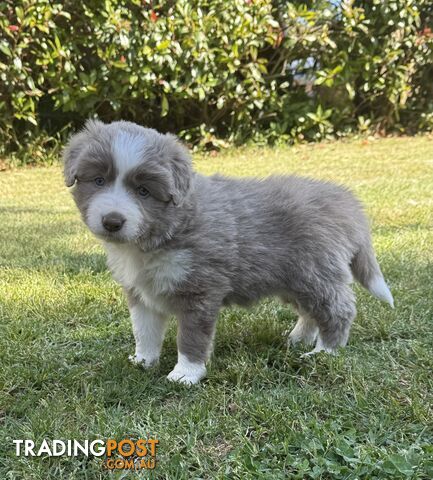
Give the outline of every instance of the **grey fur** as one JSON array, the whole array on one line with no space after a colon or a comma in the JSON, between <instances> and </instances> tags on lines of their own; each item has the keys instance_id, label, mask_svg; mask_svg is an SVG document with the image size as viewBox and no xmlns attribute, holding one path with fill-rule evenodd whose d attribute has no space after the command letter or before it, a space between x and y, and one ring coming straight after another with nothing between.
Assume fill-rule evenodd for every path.
<instances>
[{"instance_id":1,"label":"grey fur","mask_svg":"<svg viewBox=\"0 0 433 480\"><path fill-rule=\"evenodd\" d=\"M161 134L127 122L116 122L108 125L91 121L83 131L73 136L65 151L65 177L67 186L77 181L73 195L85 221L87 209L96 190L86 176L89 168L91 177L98 168L110 179L117 176L110 150L112 139L121 129L145 138L147 147L142 153L142 161L138 169L148 183L151 196L143 200L137 199L145 220L139 233L130 243L138 247L143 256L153 252L188 252L188 273L172 290L160 295L159 299L178 320L178 349L193 362L205 361L210 354L218 312L222 306L234 303L247 306L265 296L277 295L294 304L300 313L318 326L322 344L329 350L346 344L351 324L356 314L354 295L350 287L353 275L367 290L373 280L387 290L372 248L368 224L359 201L346 189L331 183L293 176L274 176L264 179L247 178L237 179L216 175L208 177L193 172L189 155L173 136ZM130 306L143 300L140 293L144 278L131 287L126 284ZM105 242L123 243L121 239L107 235L102 237ZM131 189L134 182L132 173L125 180ZM386 292L382 298L392 299Z\"/></svg>"}]
</instances>

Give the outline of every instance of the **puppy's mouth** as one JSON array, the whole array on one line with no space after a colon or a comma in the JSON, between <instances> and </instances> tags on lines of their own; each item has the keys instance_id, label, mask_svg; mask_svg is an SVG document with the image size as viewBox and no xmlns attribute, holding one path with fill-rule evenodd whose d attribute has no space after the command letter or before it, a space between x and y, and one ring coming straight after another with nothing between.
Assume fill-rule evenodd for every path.
<instances>
[{"instance_id":1,"label":"puppy's mouth","mask_svg":"<svg viewBox=\"0 0 433 480\"><path fill-rule=\"evenodd\" d=\"M123 231L123 229L116 231L109 231L104 228L93 228L89 226L90 231L98 238L106 242L115 243L131 243L135 241L135 236L131 236L128 232Z\"/></svg>"},{"instance_id":2,"label":"puppy's mouth","mask_svg":"<svg viewBox=\"0 0 433 480\"><path fill-rule=\"evenodd\" d=\"M135 239L125 235L120 232L113 232L97 231L99 232L92 231L93 234L98 238L105 241L105 242L116 243L131 243L135 241Z\"/></svg>"},{"instance_id":3,"label":"puppy's mouth","mask_svg":"<svg viewBox=\"0 0 433 480\"><path fill-rule=\"evenodd\" d=\"M120 234L108 234L102 233L104 234L98 233L100 234L95 234L97 237L107 242L114 243L126 243L131 242L131 239L125 237L120 235Z\"/></svg>"}]
</instances>

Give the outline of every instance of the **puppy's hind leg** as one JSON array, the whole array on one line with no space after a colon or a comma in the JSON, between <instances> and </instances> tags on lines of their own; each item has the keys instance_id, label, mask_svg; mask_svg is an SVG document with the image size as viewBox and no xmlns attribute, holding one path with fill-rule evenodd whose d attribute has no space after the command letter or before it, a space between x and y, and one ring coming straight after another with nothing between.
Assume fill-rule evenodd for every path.
<instances>
[{"instance_id":1,"label":"puppy's hind leg","mask_svg":"<svg viewBox=\"0 0 433 480\"><path fill-rule=\"evenodd\" d=\"M282 302L290 304L298 314L298 319L296 324L289 334L287 341L287 347L294 346L301 342L307 345L313 345L317 339L318 331L318 327L316 321L305 311L303 311L298 302L291 296L287 294L283 295L280 295ZM283 335L286 336L288 331L285 331Z\"/></svg>"},{"instance_id":2,"label":"puppy's hind leg","mask_svg":"<svg viewBox=\"0 0 433 480\"><path fill-rule=\"evenodd\" d=\"M307 356L322 351L332 353L339 347L344 347L347 343L351 325L356 315L355 300L353 292L348 285L342 285L331 289L326 288L327 296L319 302L315 301L311 301L309 314L317 323L319 329L319 333L315 347L312 351L302 355Z\"/></svg>"},{"instance_id":3,"label":"puppy's hind leg","mask_svg":"<svg viewBox=\"0 0 433 480\"><path fill-rule=\"evenodd\" d=\"M297 322L295 326L290 333L288 339L288 346L294 346L300 342L301 342L307 345L313 345L317 338L319 330L318 326L316 322L313 318L309 316L305 313L300 314Z\"/></svg>"}]
</instances>

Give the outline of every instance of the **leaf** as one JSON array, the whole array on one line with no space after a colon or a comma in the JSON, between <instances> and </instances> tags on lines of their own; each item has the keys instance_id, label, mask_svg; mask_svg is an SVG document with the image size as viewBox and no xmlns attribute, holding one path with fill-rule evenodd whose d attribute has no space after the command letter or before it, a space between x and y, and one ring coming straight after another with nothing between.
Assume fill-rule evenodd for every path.
<instances>
[{"instance_id":1,"label":"leaf","mask_svg":"<svg viewBox=\"0 0 433 480\"><path fill-rule=\"evenodd\" d=\"M199 87L197 90L199 100L202 101L206 98L206 93L203 87Z\"/></svg>"},{"instance_id":2,"label":"leaf","mask_svg":"<svg viewBox=\"0 0 433 480\"><path fill-rule=\"evenodd\" d=\"M130 43L129 41L129 37L125 34L124 33L120 33L119 37L120 43L123 48L128 48Z\"/></svg>"},{"instance_id":3,"label":"leaf","mask_svg":"<svg viewBox=\"0 0 433 480\"><path fill-rule=\"evenodd\" d=\"M2 42L1 44L0 42L0 51L4 53L6 55L10 57L12 56L12 53L9 47L6 42Z\"/></svg>"},{"instance_id":4,"label":"leaf","mask_svg":"<svg viewBox=\"0 0 433 480\"><path fill-rule=\"evenodd\" d=\"M59 51L60 50L62 49L61 43L57 35L55 35L54 39L55 45Z\"/></svg>"},{"instance_id":5,"label":"leaf","mask_svg":"<svg viewBox=\"0 0 433 480\"><path fill-rule=\"evenodd\" d=\"M343 66L341 65L337 65L334 69L329 72L330 77L331 76L334 76L341 72L343 70Z\"/></svg>"},{"instance_id":6,"label":"leaf","mask_svg":"<svg viewBox=\"0 0 433 480\"><path fill-rule=\"evenodd\" d=\"M28 87L32 90L34 90L36 88L33 80L32 77L27 77L27 80L26 80Z\"/></svg>"},{"instance_id":7,"label":"leaf","mask_svg":"<svg viewBox=\"0 0 433 480\"><path fill-rule=\"evenodd\" d=\"M127 63L120 61L115 61L111 62L111 65L119 69L126 69L128 67Z\"/></svg>"},{"instance_id":8,"label":"leaf","mask_svg":"<svg viewBox=\"0 0 433 480\"><path fill-rule=\"evenodd\" d=\"M19 19L20 23L23 23L24 17L24 11L21 7L17 6L15 9L16 14L18 19Z\"/></svg>"},{"instance_id":9,"label":"leaf","mask_svg":"<svg viewBox=\"0 0 433 480\"><path fill-rule=\"evenodd\" d=\"M22 63L20 58L19 57L15 57L13 61L13 63L15 67L17 70L21 70L22 67Z\"/></svg>"},{"instance_id":10,"label":"leaf","mask_svg":"<svg viewBox=\"0 0 433 480\"><path fill-rule=\"evenodd\" d=\"M69 20L71 20L71 16L69 12L61 10L61 11L57 13L59 14L57 15L62 16L68 19Z\"/></svg>"},{"instance_id":11,"label":"leaf","mask_svg":"<svg viewBox=\"0 0 433 480\"><path fill-rule=\"evenodd\" d=\"M217 101L216 105L219 110L223 108L224 104L224 98L221 96L220 96Z\"/></svg>"},{"instance_id":12,"label":"leaf","mask_svg":"<svg viewBox=\"0 0 433 480\"><path fill-rule=\"evenodd\" d=\"M311 34L307 35L306 34L305 39L306 41L311 43L312 42L316 41L316 36Z\"/></svg>"},{"instance_id":13,"label":"leaf","mask_svg":"<svg viewBox=\"0 0 433 480\"><path fill-rule=\"evenodd\" d=\"M355 97L355 91L350 83L347 82L345 85L345 87L349 95L349 98L352 99Z\"/></svg>"},{"instance_id":14,"label":"leaf","mask_svg":"<svg viewBox=\"0 0 433 480\"><path fill-rule=\"evenodd\" d=\"M161 100L161 116L164 117L166 116L169 110L169 103L166 95L163 92Z\"/></svg>"},{"instance_id":15,"label":"leaf","mask_svg":"<svg viewBox=\"0 0 433 480\"><path fill-rule=\"evenodd\" d=\"M163 41L157 45L157 50L159 51L166 50L170 45L170 40L165 40Z\"/></svg>"},{"instance_id":16,"label":"leaf","mask_svg":"<svg viewBox=\"0 0 433 480\"><path fill-rule=\"evenodd\" d=\"M33 124L33 125L37 126L37 122L35 118L32 116L26 116L26 120Z\"/></svg>"},{"instance_id":17,"label":"leaf","mask_svg":"<svg viewBox=\"0 0 433 480\"><path fill-rule=\"evenodd\" d=\"M407 460L403 455L396 454L389 456L389 461L394 465L399 472L403 474L408 476L413 474L414 473L414 469L413 467Z\"/></svg>"}]
</instances>

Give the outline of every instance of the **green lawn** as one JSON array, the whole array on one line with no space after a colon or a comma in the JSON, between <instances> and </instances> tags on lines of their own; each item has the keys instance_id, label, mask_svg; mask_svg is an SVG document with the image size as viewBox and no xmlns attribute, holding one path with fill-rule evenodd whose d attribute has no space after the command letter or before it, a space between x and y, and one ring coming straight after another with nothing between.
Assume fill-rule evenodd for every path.
<instances>
[{"instance_id":1,"label":"green lawn","mask_svg":"<svg viewBox=\"0 0 433 480\"><path fill-rule=\"evenodd\" d=\"M361 198L372 221L375 249L395 298L395 311L357 287L358 313L348 347L337 356L322 354L301 361L302 347L287 352L283 334L296 320L290 308L268 299L249 311L233 308L221 312L214 354L206 381L192 388L169 383L165 377L176 362L175 328L173 323L166 338L160 365L150 372L129 365L127 358L134 346L127 309L121 291L108 274L102 249L81 222L57 167L0 172L0 386L0 479L92 479L109 477L99 459L16 457L12 439L97 439L154 436L160 440L158 464L154 478L313 479L433 478L433 138L417 137L270 149L250 148L232 150L214 157L196 157L196 166L200 171L242 175L261 175L294 172L348 184ZM113 478L140 478L120 471Z\"/></svg>"}]
</instances>

